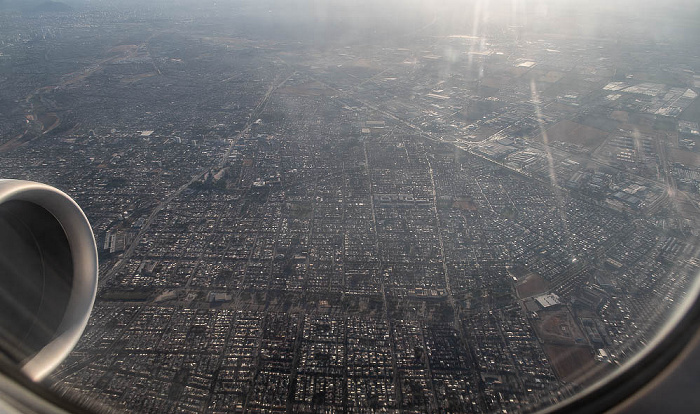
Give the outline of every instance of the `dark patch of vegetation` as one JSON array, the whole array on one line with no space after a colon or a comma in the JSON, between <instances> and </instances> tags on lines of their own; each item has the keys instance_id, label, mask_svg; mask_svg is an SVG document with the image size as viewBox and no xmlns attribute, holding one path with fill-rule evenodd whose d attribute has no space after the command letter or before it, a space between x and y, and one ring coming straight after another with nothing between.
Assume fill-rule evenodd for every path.
<instances>
[{"instance_id":1,"label":"dark patch of vegetation","mask_svg":"<svg viewBox=\"0 0 700 414\"><path fill-rule=\"evenodd\" d=\"M307 218L311 216L313 210L312 206L310 202L295 202L293 203L289 203L289 208L291 213L291 217L299 219Z\"/></svg>"},{"instance_id":2,"label":"dark patch of vegetation","mask_svg":"<svg viewBox=\"0 0 700 414\"><path fill-rule=\"evenodd\" d=\"M143 290L135 291L114 290L103 293L100 298L107 301L145 301L149 299L151 295L150 289Z\"/></svg>"}]
</instances>

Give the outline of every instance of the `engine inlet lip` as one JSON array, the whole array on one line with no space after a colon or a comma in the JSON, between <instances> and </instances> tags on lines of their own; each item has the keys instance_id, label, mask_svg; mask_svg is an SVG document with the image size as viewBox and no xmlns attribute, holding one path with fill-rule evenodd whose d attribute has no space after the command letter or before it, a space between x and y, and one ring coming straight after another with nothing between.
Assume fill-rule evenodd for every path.
<instances>
[{"instance_id":1,"label":"engine inlet lip","mask_svg":"<svg viewBox=\"0 0 700 414\"><path fill-rule=\"evenodd\" d=\"M34 381L40 381L62 362L78 342L86 326L95 300L98 283L98 261L97 250L92 229L82 209L67 195L59 190L44 184L22 180L0 179L0 204L15 200L33 203L45 209L59 222L64 231L69 244L73 266L73 275L72 290L65 313L54 338L35 355L25 362L21 368L22 372Z\"/></svg>"}]
</instances>

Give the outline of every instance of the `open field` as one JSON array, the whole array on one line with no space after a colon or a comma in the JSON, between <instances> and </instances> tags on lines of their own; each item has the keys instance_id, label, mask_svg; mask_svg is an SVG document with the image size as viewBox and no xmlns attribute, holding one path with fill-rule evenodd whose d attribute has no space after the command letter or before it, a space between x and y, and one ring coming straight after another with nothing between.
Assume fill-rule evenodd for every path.
<instances>
[{"instance_id":1,"label":"open field","mask_svg":"<svg viewBox=\"0 0 700 414\"><path fill-rule=\"evenodd\" d=\"M582 343L585 337L583 333L580 329L567 309L561 308L554 310L543 310L539 312L540 320L534 325L543 340L555 342L558 344L569 344L573 345Z\"/></svg>"},{"instance_id":2,"label":"open field","mask_svg":"<svg viewBox=\"0 0 700 414\"><path fill-rule=\"evenodd\" d=\"M549 358L558 377L565 381L580 384L585 381L588 373L596 364L595 359L589 347L575 346L549 345L545 345L544 348Z\"/></svg>"},{"instance_id":3,"label":"open field","mask_svg":"<svg viewBox=\"0 0 700 414\"><path fill-rule=\"evenodd\" d=\"M604 142L608 135L605 131L573 122L574 121L564 120L552 126L547 129L547 135L549 142L558 141L572 143L586 147L592 151L602 143Z\"/></svg>"},{"instance_id":4,"label":"open field","mask_svg":"<svg viewBox=\"0 0 700 414\"><path fill-rule=\"evenodd\" d=\"M668 153L671 162L677 162L683 164L688 167L700 167L700 154L693 152L684 150L676 149L669 149Z\"/></svg>"},{"instance_id":5,"label":"open field","mask_svg":"<svg viewBox=\"0 0 700 414\"><path fill-rule=\"evenodd\" d=\"M43 133L45 134L49 132L55 128L60 124L60 118L55 113L51 112L52 113L44 113L39 117L39 121L42 125Z\"/></svg>"},{"instance_id":6,"label":"open field","mask_svg":"<svg viewBox=\"0 0 700 414\"><path fill-rule=\"evenodd\" d=\"M544 293L548 290L548 284L546 280L539 275L534 273L529 273L523 280L519 282L516 288L519 298L525 298L537 295Z\"/></svg>"},{"instance_id":7,"label":"open field","mask_svg":"<svg viewBox=\"0 0 700 414\"><path fill-rule=\"evenodd\" d=\"M625 111L620 111L616 110L611 113L610 118L622 123L625 124L629 122L629 113Z\"/></svg>"},{"instance_id":8,"label":"open field","mask_svg":"<svg viewBox=\"0 0 700 414\"><path fill-rule=\"evenodd\" d=\"M452 207L460 210L467 211L475 211L477 210L477 206L471 200L463 199L459 198L461 199L455 199L453 202Z\"/></svg>"}]
</instances>

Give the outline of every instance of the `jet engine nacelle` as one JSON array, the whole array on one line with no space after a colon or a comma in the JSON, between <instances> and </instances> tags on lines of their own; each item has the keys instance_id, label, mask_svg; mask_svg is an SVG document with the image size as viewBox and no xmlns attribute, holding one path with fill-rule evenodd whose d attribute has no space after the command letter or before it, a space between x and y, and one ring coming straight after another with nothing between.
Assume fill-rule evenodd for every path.
<instances>
[{"instance_id":1,"label":"jet engine nacelle","mask_svg":"<svg viewBox=\"0 0 700 414\"><path fill-rule=\"evenodd\" d=\"M91 227L82 210L70 197L55 188L35 182L0 179L0 351L16 363L26 375L34 380L40 380L52 371L69 353L77 343L87 323L96 295L98 266L97 251Z\"/></svg>"}]
</instances>

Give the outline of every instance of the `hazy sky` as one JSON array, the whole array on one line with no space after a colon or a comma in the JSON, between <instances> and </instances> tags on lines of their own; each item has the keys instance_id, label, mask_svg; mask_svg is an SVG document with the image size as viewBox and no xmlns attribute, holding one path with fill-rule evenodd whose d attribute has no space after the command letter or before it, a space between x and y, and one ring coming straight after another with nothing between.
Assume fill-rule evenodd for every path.
<instances>
[{"instance_id":1,"label":"hazy sky","mask_svg":"<svg viewBox=\"0 0 700 414\"><path fill-rule=\"evenodd\" d=\"M190 18L203 22L229 20L237 21L245 28L258 24L260 31L266 30L288 36L304 38L319 31L324 36L338 36L346 41L373 34L385 35L390 37L411 34L445 35L456 34L495 36L508 31L535 36L539 34L561 34L571 36L617 39L641 42L651 40L658 43L681 42L693 48L700 36L700 1L693 0L486 0L193 0L61 0L79 10L106 8L112 10L128 10L165 17ZM47 0L0 0L0 9L20 5L24 7Z\"/></svg>"}]
</instances>

